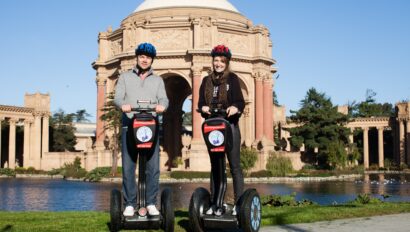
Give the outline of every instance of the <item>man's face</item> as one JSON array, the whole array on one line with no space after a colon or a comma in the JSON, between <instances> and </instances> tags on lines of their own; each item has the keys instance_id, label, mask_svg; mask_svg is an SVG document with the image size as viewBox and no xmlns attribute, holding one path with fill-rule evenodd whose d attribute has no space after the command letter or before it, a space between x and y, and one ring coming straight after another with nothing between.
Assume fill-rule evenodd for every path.
<instances>
[{"instance_id":1,"label":"man's face","mask_svg":"<svg viewBox=\"0 0 410 232\"><path fill-rule=\"evenodd\" d=\"M146 55L138 55L137 58L137 62L140 67L145 70L146 69L147 69L151 66L153 59L150 57Z\"/></svg>"}]
</instances>

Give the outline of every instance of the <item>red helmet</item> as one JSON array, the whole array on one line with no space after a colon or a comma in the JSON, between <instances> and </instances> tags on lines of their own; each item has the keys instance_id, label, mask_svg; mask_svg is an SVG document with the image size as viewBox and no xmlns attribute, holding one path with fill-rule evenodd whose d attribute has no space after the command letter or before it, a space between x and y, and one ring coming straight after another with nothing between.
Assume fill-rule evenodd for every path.
<instances>
[{"instance_id":1,"label":"red helmet","mask_svg":"<svg viewBox=\"0 0 410 232\"><path fill-rule=\"evenodd\" d=\"M223 45L219 45L215 47L214 47L211 52L211 56L213 57L218 56L224 56L229 59L231 59L232 55L230 49L227 47Z\"/></svg>"}]
</instances>

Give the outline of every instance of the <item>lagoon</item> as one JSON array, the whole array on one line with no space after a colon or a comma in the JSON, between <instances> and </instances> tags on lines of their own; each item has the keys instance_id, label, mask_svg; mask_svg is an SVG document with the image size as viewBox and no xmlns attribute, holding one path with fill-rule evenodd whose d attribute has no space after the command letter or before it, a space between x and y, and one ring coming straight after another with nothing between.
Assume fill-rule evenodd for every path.
<instances>
[{"instance_id":1,"label":"lagoon","mask_svg":"<svg viewBox=\"0 0 410 232\"><path fill-rule=\"evenodd\" d=\"M0 178L0 210L5 211L109 211L110 191L114 188L121 188L121 183L95 183L75 181L48 179L14 178ZM364 193L368 193L381 199L385 196L390 196L384 201L397 202L401 201L410 202L410 175L406 174L371 174L351 181L294 182L284 183L250 183L245 185L245 188L256 188L260 195L280 194L280 195L296 193L296 200L307 199L318 203L322 205L339 204L355 199L358 194ZM187 208L192 192L198 187L209 187L209 183L172 183L170 184L160 184L160 192L164 187L169 187L173 190L174 208ZM228 184L227 200L231 202L233 198L232 185Z\"/></svg>"}]
</instances>

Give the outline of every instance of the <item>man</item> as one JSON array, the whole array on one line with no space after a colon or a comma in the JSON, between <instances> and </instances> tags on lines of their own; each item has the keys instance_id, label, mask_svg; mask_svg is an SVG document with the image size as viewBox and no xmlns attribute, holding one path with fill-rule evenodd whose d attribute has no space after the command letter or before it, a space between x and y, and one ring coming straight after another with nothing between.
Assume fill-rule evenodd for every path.
<instances>
[{"instance_id":1,"label":"man","mask_svg":"<svg viewBox=\"0 0 410 232\"><path fill-rule=\"evenodd\" d=\"M147 100L157 103L155 109L156 113L163 113L168 106L168 100L162 78L154 74L151 66L156 55L156 49L151 43L141 43L135 51L137 60L137 64L135 68L127 72L121 74L118 80L115 90L115 97L114 101L116 106L122 110L122 163L123 185L123 193L125 208L123 215L129 217L134 215L137 195L137 188L135 179L135 175L137 156L130 150L127 147L128 126L133 116L130 108L139 107L138 100ZM159 188L159 144L157 141L152 153L147 157L146 174L146 202L148 214L153 215L160 215L156 207L156 198Z\"/></svg>"}]
</instances>

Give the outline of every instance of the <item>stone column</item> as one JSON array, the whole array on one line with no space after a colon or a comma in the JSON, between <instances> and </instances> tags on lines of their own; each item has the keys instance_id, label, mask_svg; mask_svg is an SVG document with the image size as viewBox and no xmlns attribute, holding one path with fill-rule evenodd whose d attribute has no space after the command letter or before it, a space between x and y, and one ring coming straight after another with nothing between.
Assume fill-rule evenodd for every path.
<instances>
[{"instance_id":1,"label":"stone column","mask_svg":"<svg viewBox=\"0 0 410 232\"><path fill-rule=\"evenodd\" d=\"M407 155L406 153L407 159L407 165L410 165L410 120L407 120L406 125L406 149Z\"/></svg>"},{"instance_id":2,"label":"stone column","mask_svg":"<svg viewBox=\"0 0 410 232\"><path fill-rule=\"evenodd\" d=\"M96 119L97 123L96 130L96 147L100 149L104 149L104 140L105 136L104 129L104 122L100 119L103 114L102 110L104 106L106 97L106 85L107 81L106 78L101 77L97 77L96 79L97 89L97 114Z\"/></svg>"},{"instance_id":3,"label":"stone column","mask_svg":"<svg viewBox=\"0 0 410 232\"><path fill-rule=\"evenodd\" d=\"M9 168L14 169L15 169L16 165L16 125L17 119L11 118L9 121L9 158L8 160Z\"/></svg>"},{"instance_id":4,"label":"stone column","mask_svg":"<svg viewBox=\"0 0 410 232\"><path fill-rule=\"evenodd\" d=\"M193 126L192 130L193 134L192 142L198 142L202 140L201 137L201 129L202 119L200 113L197 112L199 97L199 91L202 79L201 74L202 74L202 70L203 68L199 66L194 66L191 68L192 72L192 117L193 123L192 121Z\"/></svg>"},{"instance_id":5,"label":"stone column","mask_svg":"<svg viewBox=\"0 0 410 232\"><path fill-rule=\"evenodd\" d=\"M405 162L405 136L404 125L404 121L400 120L399 121L399 160L400 164L404 164Z\"/></svg>"},{"instance_id":6,"label":"stone column","mask_svg":"<svg viewBox=\"0 0 410 232\"><path fill-rule=\"evenodd\" d=\"M258 72L255 76L255 106L255 125L256 123L255 132L255 138L258 142L262 139L263 133L263 118L264 116L263 111L264 113L263 104L263 76L259 73Z\"/></svg>"},{"instance_id":7,"label":"stone column","mask_svg":"<svg viewBox=\"0 0 410 232\"><path fill-rule=\"evenodd\" d=\"M252 140L253 135L251 131L251 123L250 110L249 106L246 106L244 111L243 113L245 128L245 135L246 135L245 140L245 144L248 148L249 147L251 146L253 141Z\"/></svg>"},{"instance_id":8,"label":"stone column","mask_svg":"<svg viewBox=\"0 0 410 232\"><path fill-rule=\"evenodd\" d=\"M42 155L43 155L49 151L49 117L48 115L44 115L42 119L42 127L43 125L42 132Z\"/></svg>"},{"instance_id":9,"label":"stone column","mask_svg":"<svg viewBox=\"0 0 410 232\"><path fill-rule=\"evenodd\" d=\"M384 142L383 135L384 127L377 127L378 133L378 157L379 163L378 161L379 168L383 168L384 166Z\"/></svg>"},{"instance_id":10,"label":"stone column","mask_svg":"<svg viewBox=\"0 0 410 232\"><path fill-rule=\"evenodd\" d=\"M1 164L2 152L2 148L1 144L2 138L2 129L1 131L2 125L2 121L5 119L2 117L0 117L0 167L1 169Z\"/></svg>"},{"instance_id":11,"label":"stone column","mask_svg":"<svg viewBox=\"0 0 410 232\"><path fill-rule=\"evenodd\" d=\"M363 127L363 148L364 156L363 158L364 162L363 164L365 169L369 168L369 147L368 134L369 128L365 127L364 129Z\"/></svg>"},{"instance_id":12,"label":"stone column","mask_svg":"<svg viewBox=\"0 0 410 232\"><path fill-rule=\"evenodd\" d=\"M33 159L33 163L32 163L35 169L41 169L41 115L42 117L41 113L37 112L35 112L34 115L34 121L33 136L31 140L33 143L31 144L33 148L32 159Z\"/></svg>"},{"instance_id":13,"label":"stone column","mask_svg":"<svg viewBox=\"0 0 410 232\"><path fill-rule=\"evenodd\" d=\"M24 148L23 152L24 162L23 167L29 166L31 165L30 160L31 160L30 149L30 126L31 122L26 119L24 122Z\"/></svg>"},{"instance_id":14,"label":"stone column","mask_svg":"<svg viewBox=\"0 0 410 232\"><path fill-rule=\"evenodd\" d=\"M354 128L350 128L349 141L349 143L353 144L354 142L354 133L353 135L354 131Z\"/></svg>"},{"instance_id":15,"label":"stone column","mask_svg":"<svg viewBox=\"0 0 410 232\"><path fill-rule=\"evenodd\" d=\"M264 135L268 140L268 141L273 143L273 112L272 108L273 108L272 78L268 75L264 78L263 85L263 110L264 108L263 115L263 121Z\"/></svg>"}]
</instances>

